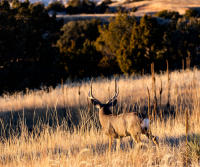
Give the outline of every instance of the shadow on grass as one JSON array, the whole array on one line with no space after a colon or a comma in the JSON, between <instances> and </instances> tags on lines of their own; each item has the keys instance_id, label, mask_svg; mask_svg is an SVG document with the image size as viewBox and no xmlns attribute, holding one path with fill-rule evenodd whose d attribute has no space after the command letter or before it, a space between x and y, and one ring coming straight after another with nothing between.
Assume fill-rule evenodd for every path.
<instances>
[{"instance_id":1,"label":"shadow on grass","mask_svg":"<svg viewBox=\"0 0 200 167\"><path fill-rule=\"evenodd\" d=\"M85 121L86 123L83 124L87 124L88 120L90 119L94 119L94 115L95 117L94 124L91 126L95 125L93 126L99 127L98 115L98 111L94 110L93 106L87 107L89 106L73 106L75 107L57 108L45 108L25 109L17 111L8 111L0 112L0 138L8 138L13 135L16 136L20 136L22 129L22 127L26 127L28 131L29 132L33 132L37 128L42 130L44 126L48 126L56 129L58 125L59 126L64 124L68 129L72 130L80 125L80 123ZM138 111L138 107L139 106L135 105L124 109L119 107L120 110L128 112L136 112ZM164 117L167 118L172 116L175 117L175 114L174 107L170 107L170 111L168 110L164 113ZM142 112L137 114L140 117L145 118L147 114L146 115L147 108L145 105L140 111ZM180 140L176 139L167 139L165 140L173 141L177 143ZM85 116L85 120L82 119L81 111Z\"/></svg>"},{"instance_id":2,"label":"shadow on grass","mask_svg":"<svg viewBox=\"0 0 200 167\"><path fill-rule=\"evenodd\" d=\"M156 145L146 138L146 139L141 141L143 142L139 145L136 144L130 137L129 137L124 140L121 141L120 146L120 150L124 151L125 152L130 151L130 149L135 149L138 145L139 147L141 149L146 150L149 146L152 147L156 147ZM162 144L167 145L172 148L174 147L178 147L186 141L186 136L184 135L177 137L167 137L169 136L159 139L159 142L162 146ZM98 143L94 145L89 145L88 148L91 148L93 153L99 154L101 155L108 151L108 142L104 143ZM200 134L195 134L193 133L188 135L188 142L193 142L200 139ZM116 140L115 140L112 145L112 151L117 151L117 147Z\"/></svg>"},{"instance_id":3,"label":"shadow on grass","mask_svg":"<svg viewBox=\"0 0 200 167\"><path fill-rule=\"evenodd\" d=\"M178 137L169 137L161 138L160 141L164 144L166 144L170 146L171 147L178 147L181 143L185 143L186 141L186 135L182 135ZM188 142L193 141L196 139L200 139L200 134L191 133L190 135L189 133L187 137L188 141Z\"/></svg>"},{"instance_id":4,"label":"shadow on grass","mask_svg":"<svg viewBox=\"0 0 200 167\"><path fill-rule=\"evenodd\" d=\"M66 127L70 129L70 127L79 125L78 124L80 119L80 115L79 110L81 110L76 108L78 107L73 107L69 108L56 108L58 109L53 108L41 109L43 108L31 109L27 109L16 111L8 111L0 112L0 138L8 138L13 135L16 136L20 136L23 127L27 128L28 132L32 132L37 128L41 129L45 126L47 125L50 127L55 128L59 125L63 125L63 122L66 126Z\"/></svg>"}]
</instances>

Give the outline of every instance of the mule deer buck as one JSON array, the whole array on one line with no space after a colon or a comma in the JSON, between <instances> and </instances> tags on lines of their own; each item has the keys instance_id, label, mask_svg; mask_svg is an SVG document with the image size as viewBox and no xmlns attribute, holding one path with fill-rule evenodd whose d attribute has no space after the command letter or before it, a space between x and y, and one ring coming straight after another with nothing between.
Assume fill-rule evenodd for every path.
<instances>
[{"instance_id":1,"label":"mule deer buck","mask_svg":"<svg viewBox=\"0 0 200 167\"><path fill-rule=\"evenodd\" d=\"M156 137L152 135L150 130L149 127L149 120L148 118L142 119L137 116L134 112L129 113L125 113L117 115L115 115L111 114L111 112L109 108L110 107L117 104L117 98L119 91L119 89L117 89L117 85L115 80L115 95L111 98L109 99L107 103L103 104L93 96L92 91L92 81L91 84L89 94L88 96L91 100L92 104L96 106L99 110L99 120L104 132L109 138L109 151L111 151L112 142L114 138L119 140L117 140L118 149L120 148L119 144L120 144L120 139L127 136L131 136L133 140L137 143L141 143L140 135L143 134L145 135L151 140L158 146L158 141Z\"/></svg>"}]
</instances>

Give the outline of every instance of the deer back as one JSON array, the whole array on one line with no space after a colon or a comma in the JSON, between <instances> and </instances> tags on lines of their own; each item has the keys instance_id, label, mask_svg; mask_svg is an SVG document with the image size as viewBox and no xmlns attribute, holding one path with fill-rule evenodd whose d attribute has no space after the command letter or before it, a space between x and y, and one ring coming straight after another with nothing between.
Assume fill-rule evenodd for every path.
<instances>
[{"instance_id":1,"label":"deer back","mask_svg":"<svg viewBox=\"0 0 200 167\"><path fill-rule=\"evenodd\" d=\"M100 122L102 126L102 127L106 134L115 137L119 137L130 136L131 134L135 134L141 133L141 121L139 117L134 113L124 113L116 116L114 115L108 115L104 114L103 109L99 111L99 116Z\"/></svg>"}]
</instances>

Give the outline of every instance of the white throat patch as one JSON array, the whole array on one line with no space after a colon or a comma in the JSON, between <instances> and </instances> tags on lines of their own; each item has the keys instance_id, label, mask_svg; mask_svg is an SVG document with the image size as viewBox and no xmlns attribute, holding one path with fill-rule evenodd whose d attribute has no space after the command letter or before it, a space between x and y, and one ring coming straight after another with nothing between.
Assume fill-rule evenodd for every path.
<instances>
[{"instance_id":1,"label":"white throat patch","mask_svg":"<svg viewBox=\"0 0 200 167\"><path fill-rule=\"evenodd\" d=\"M148 131L150 122L148 118L146 118L144 119L143 120L141 124L142 129L146 128Z\"/></svg>"}]
</instances>

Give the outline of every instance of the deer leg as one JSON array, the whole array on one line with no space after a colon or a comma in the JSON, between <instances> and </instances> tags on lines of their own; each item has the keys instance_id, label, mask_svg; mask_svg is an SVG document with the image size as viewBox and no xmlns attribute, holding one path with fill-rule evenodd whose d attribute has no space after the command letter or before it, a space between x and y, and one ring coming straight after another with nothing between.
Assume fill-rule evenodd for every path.
<instances>
[{"instance_id":1,"label":"deer leg","mask_svg":"<svg viewBox=\"0 0 200 167\"><path fill-rule=\"evenodd\" d=\"M152 135L153 134L149 131L144 134L157 146L159 146L159 143L156 137Z\"/></svg>"},{"instance_id":2,"label":"deer leg","mask_svg":"<svg viewBox=\"0 0 200 167\"><path fill-rule=\"evenodd\" d=\"M109 152L111 152L112 142L113 141L112 137L109 136Z\"/></svg>"},{"instance_id":3,"label":"deer leg","mask_svg":"<svg viewBox=\"0 0 200 167\"><path fill-rule=\"evenodd\" d=\"M140 134L136 135L137 143L141 143L140 135L138 135Z\"/></svg>"},{"instance_id":4,"label":"deer leg","mask_svg":"<svg viewBox=\"0 0 200 167\"><path fill-rule=\"evenodd\" d=\"M133 139L136 143L137 144L141 142L140 136L138 134L136 135L131 135Z\"/></svg>"},{"instance_id":5,"label":"deer leg","mask_svg":"<svg viewBox=\"0 0 200 167\"><path fill-rule=\"evenodd\" d=\"M134 141L132 137L131 138L129 144L132 149L133 147L133 141Z\"/></svg>"},{"instance_id":6,"label":"deer leg","mask_svg":"<svg viewBox=\"0 0 200 167\"><path fill-rule=\"evenodd\" d=\"M119 151L120 149L121 138L119 138L117 139L116 150Z\"/></svg>"},{"instance_id":7,"label":"deer leg","mask_svg":"<svg viewBox=\"0 0 200 167\"><path fill-rule=\"evenodd\" d=\"M155 146L159 146L159 143L157 137L153 136L152 141L157 145Z\"/></svg>"}]
</instances>

